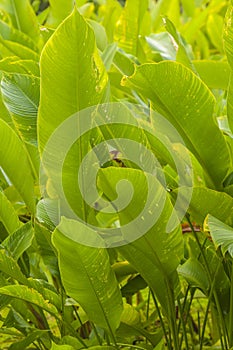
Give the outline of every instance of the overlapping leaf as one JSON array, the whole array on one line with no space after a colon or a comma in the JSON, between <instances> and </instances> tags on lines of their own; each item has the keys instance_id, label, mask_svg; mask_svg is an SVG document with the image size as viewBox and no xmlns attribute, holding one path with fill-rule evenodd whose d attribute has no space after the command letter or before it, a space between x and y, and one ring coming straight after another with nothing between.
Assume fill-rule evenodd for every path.
<instances>
[{"instance_id":1,"label":"overlapping leaf","mask_svg":"<svg viewBox=\"0 0 233 350\"><path fill-rule=\"evenodd\" d=\"M217 188L221 188L223 180L227 174L230 162L230 157L227 145L221 132L218 127L213 115L215 101L213 96L200 79L187 68L180 64L175 62L162 62L158 64L146 64L138 67L134 75L123 81L123 84L134 89L143 95L146 99L150 99L155 109L171 122L180 134L186 145L195 156L204 169L209 184L213 183ZM214 143L209 142L210 139L215 139Z\"/></svg>"}]
</instances>

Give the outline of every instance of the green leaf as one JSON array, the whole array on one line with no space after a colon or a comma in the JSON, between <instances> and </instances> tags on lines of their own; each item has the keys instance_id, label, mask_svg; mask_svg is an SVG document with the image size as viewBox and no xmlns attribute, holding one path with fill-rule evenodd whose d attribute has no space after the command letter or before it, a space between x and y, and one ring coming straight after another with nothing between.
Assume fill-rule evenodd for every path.
<instances>
[{"instance_id":1,"label":"green leaf","mask_svg":"<svg viewBox=\"0 0 233 350\"><path fill-rule=\"evenodd\" d=\"M19 43L7 40L3 40L0 35L0 57L4 58L10 56L16 56L22 59L31 60L33 60L37 62L39 61L39 54L29 48L20 44Z\"/></svg>"},{"instance_id":2,"label":"green leaf","mask_svg":"<svg viewBox=\"0 0 233 350\"><path fill-rule=\"evenodd\" d=\"M94 346L89 348L89 349L94 350L113 350L116 348L112 346L108 346L102 345L104 346Z\"/></svg>"},{"instance_id":3,"label":"green leaf","mask_svg":"<svg viewBox=\"0 0 233 350\"><path fill-rule=\"evenodd\" d=\"M52 345L51 350L74 350L75 348L73 346L69 345L58 345L54 343L52 343Z\"/></svg>"},{"instance_id":4,"label":"green leaf","mask_svg":"<svg viewBox=\"0 0 233 350\"><path fill-rule=\"evenodd\" d=\"M9 350L25 350L31 344L39 338L41 339L42 338L46 335L48 331L46 330L33 330L35 331L31 331L23 340L16 342L15 343L10 345Z\"/></svg>"},{"instance_id":5,"label":"green leaf","mask_svg":"<svg viewBox=\"0 0 233 350\"><path fill-rule=\"evenodd\" d=\"M207 220L207 224L209 228L211 236L216 247L221 247L221 248L223 255L225 255L227 251L233 258L233 228L227 225L223 222L219 220L215 217L211 215L208 215Z\"/></svg>"},{"instance_id":6,"label":"green leaf","mask_svg":"<svg viewBox=\"0 0 233 350\"><path fill-rule=\"evenodd\" d=\"M195 68L191 62L191 58L190 49L183 39L180 34L176 29L174 25L169 19L165 17L164 19L165 27L168 32L173 38L177 46L176 49L177 53L176 56L176 60L181 63L182 63L189 68L195 72ZM173 45L174 47L174 43L173 41Z\"/></svg>"},{"instance_id":7,"label":"green leaf","mask_svg":"<svg viewBox=\"0 0 233 350\"><path fill-rule=\"evenodd\" d=\"M131 296L135 294L139 291L146 288L147 286L147 284L143 278L139 275L137 275L137 276L130 279L127 282L121 289L121 292L123 297L127 297Z\"/></svg>"},{"instance_id":8,"label":"green leaf","mask_svg":"<svg viewBox=\"0 0 233 350\"><path fill-rule=\"evenodd\" d=\"M78 111L92 105L98 104L101 100L105 92L107 81L107 76L102 62L97 51L94 34L92 30L76 9L72 13L59 27L46 44L41 57L41 96L39 112L39 125L38 129L40 150L43 150L44 146L55 129L66 119Z\"/></svg>"},{"instance_id":9,"label":"green leaf","mask_svg":"<svg viewBox=\"0 0 233 350\"><path fill-rule=\"evenodd\" d=\"M9 252L10 252L11 256L16 260L31 246L33 238L34 238L34 232L31 221L30 223L29 221L28 223L24 225L9 236L2 242L2 246Z\"/></svg>"},{"instance_id":10,"label":"green leaf","mask_svg":"<svg viewBox=\"0 0 233 350\"><path fill-rule=\"evenodd\" d=\"M159 54L163 60L176 60L176 50L172 42L171 37L168 32L163 32L161 33L157 33L155 34L153 33L146 37L146 40L148 44L152 50L152 52L155 56Z\"/></svg>"},{"instance_id":11,"label":"green leaf","mask_svg":"<svg viewBox=\"0 0 233 350\"><path fill-rule=\"evenodd\" d=\"M126 4L118 21L117 22L115 32L114 39L122 49L126 52L134 56L139 58L139 60L143 59L145 54L144 54L142 42L142 37L146 35L150 34L150 17L147 16L148 0L127 0Z\"/></svg>"},{"instance_id":12,"label":"green leaf","mask_svg":"<svg viewBox=\"0 0 233 350\"><path fill-rule=\"evenodd\" d=\"M210 214L221 220L227 224L233 225L233 214L232 210L233 206L233 198L224 192L220 192L203 187L195 187L191 189L189 188L182 187L178 190L180 196L185 199L191 195L191 200L190 204L189 211L194 221L202 225L207 215ZM177 192L176 190L173 192Z\"/></svg>"},{"instance_id":13,"label":"green leaf","mask_svg":"<svg viewBox=\"0 0 233 350\"><path fill-rule=\"evenodd\" d=\"M186 145L195 156L203 168L210 184L213 182L217 188L221 188L224 179L227 173L230 162L230 157L227 145L221 132L218 128L216 120L214 120L213 112L215 104L214 96L211 93L198 77L192 73L189 69L177 62L163 62L156 64L146 64L137 68L134 75L123 81L123 84L139 92L146 98L151 100L154 108L172 123L183 139ZM214 138L214 143L209 142L210 138Z\"/></svg>"},{"instance_id":14,"label":"green leaf","mask_svg":"<svg viewBox=\"0 0 233 350\"><path fill-rule=\"evenodd\" d=\"M16 212L12 204L11 203L4 194L4 193L0 191L0 220L3 224L9 234L11 234L18 229L21 225Z\"/></svg>"},{"instance_id":15,"label":"green leaf","mask_svg":"<svg viewBox=\"0 0 233 350\"><path fill-rule=\"evenodd\" d=\"M53 27L54 28L58 26L67 16L69 16L73 9L74 5L74 1L72 0L50 0L49 3L50 4L48 17L46 23L49 27Z\"/></svg>"},{"instance_id":16,"label":"green leaf","mask_svg":"<svg viewBox=\"0 0 233 350\"><path fill-rule=\"evenodd\" d=\"M103 52L101 57L102 57L103 62L107 71L110 70L111 66L113 62L113 60L117 50L117 46L116 43L112 43L107 46Z\"/></svg>"},{"instance_id":17,"label":"green leaf","mask_svg":"<svg viewBox=\"0 0 233 350\"><path fill-rule=\"evenodd\" d=\"M32 39L26 35L22 32L18 30L4 22L5 21L0 20L0 32L3 39L16 42L31 49L35 51L37 51L36 47Z\"/></svg>"},{"instance_id":18,"label":"green leaf","mask_svg":"<svg viewBox=\"0 0 233 350\"><path fill-rule=\"evenodd\" d=\"M230 68L227 62L220 61L202 60L196 60L198 61L193 61L193 63L200 77L207 86L212 89L220 89L227 90L228 88L230 75L231 73Z\"/></svg>"},{"instance_id":19,"label":"green leaf","mask_svg":"<svg viewBox=\"0 0 233 350\"><path fill-rule=\"evenodd\" d=\"M223 46L223 42L222 38L223 34L223 28L224 22L223 17L215 13L209 15L206 27L208 35L213 45L217 48L219 52L224 53Z\"/></svg>"},{"instance_id":20,"label":"green leaf","mask_svg":"<svg viewBox=\"0 0 233 350\"><path fill-rule=\"evenodd\" d=\"M3 295L10 296L10 297L26 301L33 304L38 306L49 313L57 317L57 310L55 307L42 297L42 295L34 289L28 287L24 285L9 285L0 288L0 294Z\"/></svg>"},{"instance_id":21,"label":"green leaf","mask_svg":"<svg viewBox=\"0 0 233 350\"><path fill-rule=\"evenodd\" d=\"M132 75L134 71L134 62L129 57L129 55L127 55L123 52L119 50L118 50L115 55L114 59L114 63L116 67L123 76L123 74L128 75ZM120 85L119 83L119 87L120 89Z\"/></svg>"},{"instance_id":22,"label":"green leaf","mask_svg":"<svg viewBox=\"0 0 233 350\"><path fill-rule=\"evenodd\" d=\"M44 263L47 267L51 274L51 275L55 276L59 276L58 265L57 260L56 251L51 241L51 232L43 226L36 223L35 226L35 235L36 241L38 245L38 251L43 260Z\"/></svg>"},{"instance_id":23,"label":"green leaf","mask_svg":"<svg viewBox=\"0 0 233 350\"><path fill-rule=\"evenodd\" d=\"M52 285L45 281L36 279L28 278L27 281L27 286L40 293L44 299L44 300L49 301L49 303L55 306L60 313L61 310L61 299L60 295L58 295L56 290Z\"/></svg>"},{"instance_id":24,"label":"green leaf","mask_svg":"<svg viewBox=\"0 0 233 350\"><path fill-rule=\"evenodd\" d=\"M24 141L32 144L37 146L37 114L39 102L40 92L40 82L39 78L28 75L22 74L4 74L1 84L1 89L4 103L11 114L17 130Z\"/></svg>"},{"instance_id":25,"label":"green leaf","mask_svg":"<svg viewBox=\"0 0 233 350\"><path fill-rule=\"evenodd\" d=\"M130 203L122 210L118 212L121 228L122 235L126 242L135 238L131 243L118 247L119 251L141 275L157 296L162 306L167 310L168 301L167 298L167 286L165 281L169 280L176 269L183 255L183 248L181 231L176 217L173 212L173 224L171 232L167 234L167 224L172 215L173 207L167 197L165 190L155 177L151 175L135 169L117 168L110 167L99 171L98 185L109 200L114 201L116 197L116 184L124 179L131 183L134 191ZM126 188L120 192L122 196L120 203L129 198ZM131 235L129 235L129 228L125 225L131 223ZM146 229L145 235L143 232L145 229L145 224L151 223Z\"/></svg>"},{"instance_id":26,"label":"green leaf","mask_svg":"<svg viewBox=\"0 0 233 350\"><path fill-rule=\"evenodd\" d=\"M231 132L233 129L233 80L232 76L233 64L233 29L232 20L233 12L233 8L232 4L231 4L228 9L226 16L224 31L224 36L223 34L224 40L224 46L228 61L231 68L230 80L229 89L228 87L227 107L227 115Z\"/></svg>"},{"instance_id":27,"label":"green leaf","mask_svg":"<svg viewBox=\"0 0 233 350\"><path fill-rule=\"evenodd\" d=\"M106 249L102 248L96 248L79 244L79 238L83 236L97 236L97 234L87 226L79 222L62 218L62 221L53 234L53 242L58 252L60 269L62 281L68 295L78 301L87 314L90 320L111 333L114 332L119 325L122 308L122 303L120 291L117 282L116 278L111 268L108 254Z\"/></svg>"},{"instance_id":28,"label":"green leaf","mask_svg":"<svg viewBox=\"0 0 233 350\"><path fill-rule=\"evenodd\" d=\"M97 48L102 51L104 51L107 45L107 36L105 30L105 28L99 23L93 20L89 20L91 19L87 20L87 23L91 26L93 30L95 35Z\"/></svg>"},{"instance_id":29,"label":"green leaf","mask_svg":"<svg viewBox=\"0 0 233 350\"><path fill-rule=\"evenodd\" d=\"M121 338L126 339L126 341L130 341L128 340L130 336L135 337L135 335L142 336L149 340L153 346L157 345L157 343L161 340L162 336L162 332L160 329L159 331L155 333L151 333L147 331L147 330L143 328L143 324L141 324L141 320L140 313L136 310L130 305L129 304L125 304L121 319L121 323L119 328L117 330L117 336Z\"/></svg>"},{"instance_id":30,"label":"green leaf","mask_svg":"<svg viewBox=\"0 0 233 350\"><path fill-rule=\"evenodd\" d=\"M158 31L158 30L161 26L162 22L162 18L163 16L167 16L174 24L176 27L179 23L180 15L180 4L179 0L172 0L168 2L169 1L163 0L161 0L156 3L156 5L152 14L153 23L153 27L154 31Z\"/></svg>"},{"instance_id":31,"label":"green leaf","mask_svg":"<svg viewBox=\"0 0 233 350\"><path fill-rule=\"evenodd\" d=\"M23 32L32 38L32 39L37 40L39 39L39 27L36 16L33 9L30 4L29 0L13 0L15 1L7 0L2 0L0 4L0 10L3 10L7 12L10 16L14 27Z\"/></svg>"},{"instance_id":32,"label":"green leaf","mask_svg":"<svg viewBox=\"0 0 233 350\"><path fill-rule=\"evenodd\" d=\"M119 282L124 279L128 276L137 273L137 272L133 266L128 263L130 262L125 261L121 261L112 265L112 268Z\"/></svg>"},{"instance_id":33,"label":"green leaf","mask_svg":"<svg viewBox=\"0 0 233 350\"><path fill-rule=\"evenodd\" d=\"M21 196L32 213L34 213L35 208L34 195L34 181L32 176L31 169L27 156L27 154L22 142L18 137L14 131L2 120L0 120L0 165L10 180L14 185Z\"/></svg>"},{"instance_id":34,"label":"green leaf","mask_svg":"<svg viewBox=\"0 0 233 350\"><path fill-rule=\"evenodd\" d=\"M108 40L111 44L114 40L114 36L115 26L122 12L122 8L119 2L114 0L107 0L105 7L105 15L103 19L102 24L105 28L108 39Z\"/></svg>"},{"instance_id":35,"label":"green leaf","mask_svg":"<svg viewBox=\"0 0 233 350\"><path fill-rule=\"evenodd\" d=\"M233 12L233 8L232 4L231 4L228 9L227 13L226 14L224 30L223 35L224 42L224 46L228 61L231 67L232 70L233 68L233 27L232 22Z\"/></svg>"},{"instance_id":36,"label":"green leaf","mask_svg":"<svg viewBox=\"0 0 233 350\"><path fill-rule=\"evenodd\" d=\"M27 279L21 271L18 264L17 263L13 258L7 255L7 251L4 249L0 249L0 270L9 276L22 284L27 284Z\"/></svg>"},{"instance_id":37,"label":"green leaf","mask_svg":"<svg viewBox=\"0 0 233 350\"><path fill-rule=\"evenodd\" d=\"M51 305L51 311L54 315L54 305L60 312L61 308L61 302L60 298L53 287L44 281L42 280L38 280L30 278L28 280L25 276L21 271L19 266L16 261L12 257L7 255L9 253L5 250L0 248L0 270L8 276L12 278L17 281L23 285L22 287L29 287L33 294L35 292L37 296L37 303L35 301L36 299L33 299L32 303L38 305L39 300L42 300L43 297L47 304L48 300ZM27 299L29 294L27 289L22 289L22 294L23 292L26 299L23 300L30 301ZM48 307L44 305L42 308L47 307L44 309L48 311L49 305ZM17 295L20 296L20 289ZM14 295L9 294L10 297Z\"/></svg>"},{"instance_id":38,"label":"green leaf","mask_svg":"<svg viewBox=\"0 0 233 350\"><path fill-rule=\"evenodd\" d=\"M178 273L184 277L186 279L190 286L195 287L202 289L206 294L210 286L209 285L207 275L205 270L201 263L196 259L194 258L189 258L185 263L178 267Z\"/></svg>"},{"instance_id":39,"label":"green leaf","mask_svg":"<svg viewBox=\"0 0 233 350\"><path fill-rule=\"evenodd\" d=\"M0 62L0 70L6 73L19 73L31 75L38 77L40 76L39 68L39 64L36 62L32 60L22 60L15 56L10 56L3 59Z\"/></svg>"}]
</instances>

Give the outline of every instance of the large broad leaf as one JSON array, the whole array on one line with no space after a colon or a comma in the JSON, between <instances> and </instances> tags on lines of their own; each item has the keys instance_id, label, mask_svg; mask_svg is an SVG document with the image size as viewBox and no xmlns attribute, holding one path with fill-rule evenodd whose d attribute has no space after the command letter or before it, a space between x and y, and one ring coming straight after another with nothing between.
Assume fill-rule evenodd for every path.
<instances>
[{"instance_id":1,"label":"large broad leaf","mask_svg":"<svg viewBox=\"0 0 233 350\"><path fill-rule=\"evenodd\" d=\"M223 255L225 255L227 251L233 258L233 228L227 225L223 222L211 215L208 215L207 222L210 232L211 236L216 247L220 246L222 251Z\"/></svg>"},{"instance_id":2,"label":"large broad leaf","mask_svg":"<svg viewBox=\"0 0 233 350\"><path fill-rule=\"evenodd\" d=\"M138 170L133 169L115 168L108 168L100 171L98 183L99 187L110 201L114 201L117 195L116 186L124 179L131 183L134 191L130 203L126 205L129 198L129 192L130 186L123 188L118 194L118 203L125 204L124 209L118 211L121 227L121 232L125 243L131 241L131 243L122 246L118 248L120 252L135 268L141 275L152 289L157 296L160 302L166 311L168 310L168 287L167 283L171 283L170 278L175 271L183 255L183 248L181 231L177 219L173 212L173 227L169 234L167 231L167 225L172 215L173 208L166 194L165 190L155 177ZM117 208L116 200L113 207Z\"/></svg>"},{"instance_id":3,"label":"large broad leaf","mask_svg":"<svg viewBox=\"0 0 233 350\"><path fill-rule=\"evenodd\" d=\"M58 345L54 343L53 342L51 350L74 350L74 347L70 345Z\"/></svg>"},{"instance_id":4,"label":"large broad leaf","mask_svg":"<svg viewBox=\"0 0 233 350\"><path fill-rule=\"evenodd\" d=\"M42 151L53 131L66 119L71 116L76 112L89 106L94 105L100 102L105 91L107 80L107 76L102 62L97 51L94 34L92 30L76 9L74 9L73 13L65 20L48 41L42 53L41 60L41 96L39 112L39 146Z\"/></svg>"},{"instance_id":5,"label":"large broad leaf","mask_svg":"<svg viewBox=\"0 0 233 350\"><path fill-rule=\"evenodd\" d=\"M1 272L12 278L17 281L24 286L31 288L32 294L35 290L36 296L39 292L43 298L48 301L59 310L61 309L61 301L55 289L48 283L42 280L35 279L29 278L27 279L20 269L20 268L16 260L12 257L8 255L8 251L4 249L0 249L0 268ZM27 296L29 294L27 290L28 289L24 289Z\"/></svg>"},{"instance_id":6,"label":"large broad leaf","mask_svg":"<svg viewBox=\"0 0 233 350\"><path fill-rule=\"evenodd\" d=\"M111 333L119 326L122 309L122 301L120 292L116 278L111 268L108 254L106 249L102 248L97 248L83 245L79 243L82 237L97 235L94 231L81 223L63 218L60 224L53 234L53 242L58 252L60 269L62 281L66 290L67 294L79 302L87 314L91 321L102 327Z\"/></svg>"},{"instance_id":7,"label":"large broad leaf","mask_svg":"<svg viewBox=\"0 0 233 350\"><path fill-rule=\"evenodd\" d=\"M192 53L189 46L187 45L174 25L168 18L164 18L163 20L165 23L165 27L168 32L172 37L176 45L172 44L176 47L177 52L176 57L176 61L181 63L183 64L195 72L195 68L192 63L191 61L192 55Z\"/></svg>"},{"instance_id":8,"label":"large broad leaf","mask_svg":"<svg viewBox=\"0 0 233 350\"><path fill-rule=\"evenodd\" d=\"M210 183L213 182L217 188L221 187L223 180L227 174L230 161L229 151L227 145L221 132L218 128L217 123L213 116L214 104L214 97L198 77L187 68L181 64L174 62L162 62L157 64L146 64L138 67L134 75L123 81L125 85L140 92L146 98L151 100L154 108L172 123L180 134L189 149L196 157L202 166ZM215 139L214 143L209 142L210 139Z\"/></svg>"},{"instance_id":9,"label":"large broad leaf","mask_svg":"<svg viewBox=\"0 0 233 350\"><path fill-rule=\"evenodd\" d=\"M102 346L94 346L89 348L89 349L94 350L112 350L116 348L112 346L108 346L104 345Z\"/></svg>"},{"instance_id":10,"label":"large broad leaf","mask_svg":"<svg viewBox=\"0 0 233 350\"><path fill-rule=\"evenodd\" d=\"M14 342L14 343L10 345L9 350L25 350L29 345L33 343L39 338L40 340L43 339L43 336L47 336L46 335L48 331L46 330L35 330L33 331L32 331L25 337L20 341Z\"/></svg>"},{"instance_id":11,"label":"large broad leaf","mask_svg":"<svg viewBox=\"0 0 233 350\"><path fill-rule=\"evenodd\" d=\"M228 92L227 105L228 119L231 130L233 130L233 79L232 75L233 65L233 26L232 22L233 12L233 8L232 4L231 4L228 9L226 16L226 18L224 30L224 45L227 57L229 63L231 68L231 72L230 81Z\"/></svg>"},{"instance_id":12,"label":"large broad leaf","mask_svg":"<svg viewBox=\"0 0 233 350\"><path fill-rule=\"evenodd\" d=\"M23 59L33 60L37 62L39 60L39 56L38 53L37 53L31 49L16 42L11 41L2 39L1 35L0 38L0 56L3 58L10 56L17 56Z\"/></svg>"},{"instance_id":13,"label":"large broad leaf","mask_svg":"<svg viewBox=\"0 0 233 350\"><path fill-rule=\"evenodd\" d=\"M135 335L142 336L149 340L153 346L156 346L161 339L163 334L161 329L157 331L159 332L153 333L151 333L145 329L144 330L143 324L141 321L140 313L130 305L128 304L124 304L124 309L122 314L120 327L117 330L117 336L120 340L118 341L121 341L125 343L130 341L130 337L136 338L135 337Z\"/></svg>"},{"instance_id":14,"label":"large broad leaf","mask_svg":"<svg viewBox=\"0 0 233 350\"><path fill-rule=\"evenodd\" d=\"M227 12L226 17L224 31L224 37L223 35L224 41L224 46L228 61L232 69L233 69L233 26L232 22L233 12L233 6L231 3L230 5Z\"/></svg>"},{"instance_id":15,"label":"large broad leaf","mask_svg":"<svg viewBox=\"0 0 233 350\"><path fill-rule=\"evenodd\" d=\"M39 38L39 27L36 16L32 7L29 0L2 0L0 4L0 9L6 11L10 16L14 27L21 31L25 33L32 38L38 40Z\"/></svg>"},{"instance_id":16,"label":"large broad leaf","mask_svg":"<svg viewBox=\"0 0 233 350\"><path fill-rule=\"evenodd\" d=\"M196 259L194 258L189 258L186 262L179 267L178 268L178 273L184 277L188 282L190 286L195 287L202 289L206 294L207 290L208 292L209 286L207 275L205 270L201 263Z\"/></svg>"},{"instance_id":17,"label":"large broad leaf","mask_svg":"<svg viewBox=\"0 0 233 350\"><path fill-rule=\"evenodd\" d=\"M4 249L0 249L0 268L1 272L5 273L8 277L10 277L14 279L22 284L27 284L27 279L21 271L19 266L16 261L11 257L6 254L8 254L6 250Z\"/></svg>"},{"instance_id":18,"label":"large broad leaf","mask_svg":"<svg viewBox=\"0 0 233 350\"><path fill-rule=\"evenodd\" d=\"M153 23L153 27L156 31L161 27L162 21L162 16L166 16L177 26L179 25L180 15L180 4L178 0L172 0L168 2L169 1L163 0L159 0L161 1L156 2L156 5L152 13Z\"/></svg>"},{"instance_id":19,"label":"large broad leaf","mask_svg":"<svg viewBox=\"0 0 233 350\"><path fill-rule=\"evenodd\" d=\"M41 308L51 314L57 317L57 310L55 306L51 304L50 303L49 301L44 299L41 294L34 289L28 287L24 285L9 285L0 288L0 295L3 295L22 300L33 304L40 307Z\"/></svg>"},{"instance_id":20,"label":"large broad leaf","mask_svg":"<svg viewBox=\"0 0 233 350\"><path fill-rule=\"evenodd\" d=\"M32 213L33 213L35 208L34 189L34 182L31 170L31 167L29 163L27 153L24 147L22 142L13 130L2 120L0 120L0 165L21 196Z\"/></svg>"},{"instance_id":21,"label":"large broad leaf","mask_svg":"<svg viewBox=\"0 0 233 350\"><path fill-rule=\"evenodd\" d=\"M37 144L37 134L36 130L37 120L37 114L39 102L40 90L40 82L39 78L24 74L4 74L1 84L1 90L3 98L4 103L11 114L14 121L16 127L23 140L32 144L35 145Z\"/></svg>"},{"instance_id":22,"label":"large broad leaf","mask_svg":"<svg viewBox=\"0 0 233 350\"><path fill-rule=\"evenodd\" d=\"M6 73L17 73L26 74L38 77L40 76L39 68L39 64L36 62L32 60L22 60L15 56L10 56L3 59L0 62L0 70Z\"/></svg>"},{"instance_id":23,"label":"large broad leaf","mask_svg":"<svg viewBox=\"0 0 233 350\"><path fill-rule=\"evenodd\" d=\"M223 54L224 52L223 48L222 35L223 28L224 22L223 17L217 14L210 14L207 21L207 32L210 39L213 45Z\"/></svg>"},{"instance_id":24,"label":"large broad leaf","mask_svg":"<svg viewBox=\"0 0 233 350\"><path fill-rule=\"evenodd\" d=\"M197 61L193 61L193 63L200 77L205 83L209 88L216 89L221 89L226 90L228 89L230 74L231 73L230 68L228 63L223 61L203 60L195 60Z\"/></svg>"},{"instance_id":25,"label":"large broad leaf","mask_svg":"<svg viewBox=\"0 0 233 350\"><path fill-rule=\"evenodd\" d=\"M33 40L22 32L18 30L1 20L0 21L0 29L1 35L3 39L13 41L18 43L31 49L36 51L36 48L34 43Z\"/></svg>"},{"instance_id":26,"label":"large broad leaf","mask_svg":"<svg viewBox=\"0 0 233 350\"><path fill-rule=\"evenodd\" d=\"M19 260L18 259L23 253L25 251L31 246L32 241L34 237L34 232L31 221L30 223L29 221L28 223L24 225L9 236L2 242L2 246L8 251L15 260Z\"/></svg>"},{"instance_id":27,"label":"large broad leaf","mask_svg":"<svg viewBox=\"0 0 233 350\"><path fill-rule=\"evenodd\" d=\"M0 191L0 221L2 222L6 229L9 234L10 234L17 230L21 225L16 212L12 204L11 203L4 194L4 193Z\"/></svg>"},{"instance_id":28,"label":"large broad leaf","mask_svg":"<svg viewBox=\"0 0 233 350\"><path fill-rule=\"evenodd\" d=\"M72 11L74 6L74 1L72 0L50 0L50 5L49 14L46 23L46 25L53 27L57 27Z\"/></svg>"},{"instance_id":29,"label":"large broad leaf","mask_svg":"<svg viewBox=\"0 0 233 350\"><path fill-rule=\"evenodd\" d=\"M112 0L107 0L106 4L104 8L104 13L105 15L103 19L102 24L105 28L108 39L111 44L113 41L114 33L115 29L115 25L120 16L122 12L122 8L119 2Z\"/></svg>"},{"instance_id":30,"label":"large broad leaf","mask_svg":"<svg viewBox=\"0 0 233 350\"><path fill-rule=\"evenodd\" d=\"M118 45L122 48L128 53L133 55L141 60L145 54L144 55L142 44L142 37L150 33L150 17L146 16L148 15L147 11L148 7L148 0L127 0L125 7L118 21L116 26L114 39L118 42Z\"/></svg>"},{"instance_id":31,"label":"large broad leaf","mask_svg":"<svg viewBox=\"0 0 233 350\"><path fill-rule=\"evenodd\" d=\"M42 159L47 174L54 184L57 174L56 170L52 175L49 171L54 162L54 167L61 159L62 153L66 162L63 169L62 174L63 185L65 189L67 198L74 203L78 213L82 217L86 217L85 203L81 197L79 189L74 191L73 184L77 185L77 170L84 156L90 148L91 138L98 139L98 135L91 136L89 133L84 140L78 139L75 134L74 144L70 146L69 153L65 159L66 154L58 151L58 147L69 145L70 135L70 128L72 125L72 132L76 132L80 120L76 119L74 129L69 118L77 112L90 106L94 106L101 102L106 93L107 81L107 75L105 69L98 52L95 42L95 37L93 31L75 8L73 12L59 27L47 43L43 51L41 59L41 96L38 119L38 126L39 148L42 153L46 144L50 137L64 121L68 120L68 124L63 129L59 129L62 133L63 143L60 142L60 137L55 140L55 145L46 150L47 162Z\"/></svg>"},{"instance_id":32,"label":"large broad leaf","mask_svg":"<svg viewBox=\"0 0 233 350\"><path fill-rule=\"evenodd\" d=\"M43 226L36 223L35 226L35 236L38 247L38 251L45 265L46 265L52 276L59 276L59 272L56 254L56 251L51 241L51 231L50 231Z\"/></svg>"},{"instance_id":33,"label":"large broad leaf","mask_svg":"<svg viewBox=\"0 0 233 350\"><path fill-rule=\"evenodd\" d=\"M173 192L178 192L179 190L179 195L185 199L191 195L191 200L189 208L189 211L193 220L198 224L202 225L207 215L210 214L221 220L227 224L233 225L233 198L227 194L223 192L219 192L214 190L209 189L205 187L184 188L180 187L178 191L176 190Z\"/></svg>"}]
</instances>

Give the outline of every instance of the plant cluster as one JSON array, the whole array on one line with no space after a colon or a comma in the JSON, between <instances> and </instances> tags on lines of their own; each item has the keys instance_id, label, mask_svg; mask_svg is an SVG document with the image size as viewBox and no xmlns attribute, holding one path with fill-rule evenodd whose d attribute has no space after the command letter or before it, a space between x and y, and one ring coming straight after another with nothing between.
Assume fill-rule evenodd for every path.
<instances>
[{"instance_id":1,"label":"plant cluster","mask_svg":"<svg viewBox=\"0 0 233 350\"><path fill-rule=\"evenodd\" d=\"M128 0L124 1L110 0L52 0L48 1L0 0L0 301L0 348L14 350L34 349L73 350L89 348L93 350L130 349L140 350L185 349L233 349L233 21L233 2L226 0Z\"/></svg>"}]
</instances>

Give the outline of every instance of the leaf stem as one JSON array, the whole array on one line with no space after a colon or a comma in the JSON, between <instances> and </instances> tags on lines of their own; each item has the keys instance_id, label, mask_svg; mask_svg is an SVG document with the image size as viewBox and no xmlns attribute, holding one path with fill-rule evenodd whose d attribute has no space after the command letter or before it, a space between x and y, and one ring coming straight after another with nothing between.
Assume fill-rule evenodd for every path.
<instances>
[{"instance_id":1,"label":"leaf stem","mask_svg":"<svg viewBox=\"0 0 233 350\"><path fill-rule=\"evenodd\" d=\"M214 287L213 280L213 278L211 275L210 269L202 246L198 237L197 233L194 228L190 219L189 215L187 213L186 217L191 229L197 243L200 250L201 255L203 259L203 263L205 267L205 271L206 270L209 283L210 287L211 286L213 285L213 294L215 303L221 322L222 329L223 333L224 347L226 349L228 349L228 336L226 327L224 319L219 301L218 296ZM220 338L222 337L220 332Z\"/></svg>"}]
</instances>

